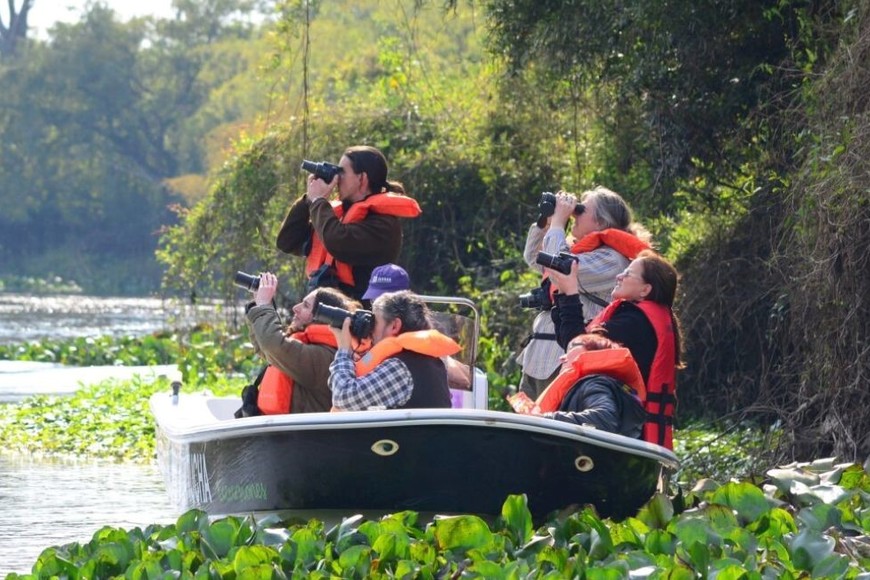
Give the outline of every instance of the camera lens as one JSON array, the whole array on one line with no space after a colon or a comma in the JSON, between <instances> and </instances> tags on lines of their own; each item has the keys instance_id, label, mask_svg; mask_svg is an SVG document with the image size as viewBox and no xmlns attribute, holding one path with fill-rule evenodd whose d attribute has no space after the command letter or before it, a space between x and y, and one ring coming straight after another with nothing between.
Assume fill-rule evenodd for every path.
<instances>
[{"instance_id":1,"label":"camera lens","mask_svg":"<svg viewBox=\"0 0 870 580\"><path fill-rule=\"evenodd\" d=\"M260 283L260 276L254 276L241 271L237 271L233 281L234 285L250 292L255 292L258 290Z\"/></svg>"},{"instance_id":2,"label":"camera lens","mask_svg":"<svg viewBox=\"0 0 870 580\"><path fill-rule=\"evenodd\" d=\"M313 314L313 321L319 323L328 325L337 328L341 328L343 324L344 319L350 316L350 312L342 308L330 306L326 304L321 303L317 305Z\"/></svg>"},{"instance_id":3,"label":"camera lens","mask_svg":"<svg viewBox=\"0 0 870 580\"><path fill-rule=\"evenodd\" d=\"M357 310L352 313L344 309L327 305L322 303L317 305L313 314L313 321L317 323L326 324L335 328L341 328L345 319L351 317L350 329L351 335L359 339L367 338L371 335L374 325L374 316L372 312L367 310Z\"/></svg>"}]
</instances>

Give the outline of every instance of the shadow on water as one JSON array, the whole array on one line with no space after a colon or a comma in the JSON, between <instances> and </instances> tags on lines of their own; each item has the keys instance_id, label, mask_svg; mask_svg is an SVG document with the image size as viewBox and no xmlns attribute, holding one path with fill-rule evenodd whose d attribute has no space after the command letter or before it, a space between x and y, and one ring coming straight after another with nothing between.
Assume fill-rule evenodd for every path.
<instances>
[{"instance_id":1,"label":"shadow on water","mask_svg":"<svg viewBox=\"0 0 870 580\"><path fill-rule=\"evenodd\" d=\"M152 465L121 464L87 461L41 460L15 456L0 455L0 544L3 548L0 560L0 578L11 572L28 573L44 548L74 542L86 543L98 529L106 526L128 529L154 524L167 524L174 522L177 517L170 504L158 469Z\"/></svg>"}]
</instances>

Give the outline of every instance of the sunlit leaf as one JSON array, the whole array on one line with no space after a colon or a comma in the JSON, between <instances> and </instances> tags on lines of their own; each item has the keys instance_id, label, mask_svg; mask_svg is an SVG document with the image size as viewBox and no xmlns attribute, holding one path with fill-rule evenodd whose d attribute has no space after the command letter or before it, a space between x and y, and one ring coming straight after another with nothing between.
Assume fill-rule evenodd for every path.
<instances>
[{"instance_id":1,"label":"sunlit leaf","mask_svg":"<svg viewBox=\"0 0 870 580\"><path fill-rule=\"evenodd\" d=\"M674 515L672 504L665 494L657 494L638 512L637 519L641 521L651 529L664 528Z\"/></svg>"},{"instance_id":2,"label":"sunlit leaf","mask_svg":"<svg viewBox=\"0 0 870 580\"><path fill-rule=\"evenodd\" d=\"M440 549L451 550L467 550L475 548L484 548L492 544L493 534L485 522L477 516L463 515L465 516L453 516L436 519L435 524L435 536Z\"/></svg>"},{"instance_id":3,"label":"sunlit leaf","mask_svg":"<svg viewBox=\"0 0 870 580\"><path fill-rule=\"evenodd\" d=\"M527 495L523 494L508 496L503 504L501 515L507 529L511 534L516 544L521 545L529 541L533 531L532 517L528 507Z\"/></svg>"}]
</instances>

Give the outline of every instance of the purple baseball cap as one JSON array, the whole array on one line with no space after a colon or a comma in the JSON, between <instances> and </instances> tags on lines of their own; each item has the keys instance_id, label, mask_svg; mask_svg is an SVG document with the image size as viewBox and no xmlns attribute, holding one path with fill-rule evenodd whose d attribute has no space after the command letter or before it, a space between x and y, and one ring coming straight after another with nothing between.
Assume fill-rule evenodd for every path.
<instances>
[{"instance_id":1,"label":"purple baseball cap","mask_svg":"<svg viewBox=\"0 0 870 580\"><path fill-rule=\"evenodd\" d=\"M381 266L376 267L372 272L367 289L362 298L368 300L372 300L385 293L410 289L410 282L408 274L404 269L397 265L393 264L386 264Z\"/></svg>"}]
</instances>

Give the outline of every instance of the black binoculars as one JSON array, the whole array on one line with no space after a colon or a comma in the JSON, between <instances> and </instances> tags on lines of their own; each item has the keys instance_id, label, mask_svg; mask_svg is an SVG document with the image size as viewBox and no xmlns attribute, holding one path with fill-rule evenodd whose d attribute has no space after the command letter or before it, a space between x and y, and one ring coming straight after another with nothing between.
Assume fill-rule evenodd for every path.
<instances>
[{"instance_id":1,"label":"black binoculars","mask_svg":"<svg viewBox=\"0 0 870 580\"><path fill-rule=\"evenodd\" d=\"M538 205L539 217L538 215L537 223L538 227L544 227L547 218L551 217L554 213L556 204L556 193L544 191L541 195ZM577 203L573 211L574 216L578 216L585 212L585 205L581 203Z\"/></svg>"},{"instance_id":2,"label":"black binoculars","mask_svg":"<svg viewBox=\"0 0 870 580\"><path fill-rule=\"evenodd\" d=\"M312 174L316 177L328 183L332 182L335 177L343 172L343 169L338 165L326 162L315 162L307 160L303 160L300 168Z\"/></svg>"}]
</instances>

